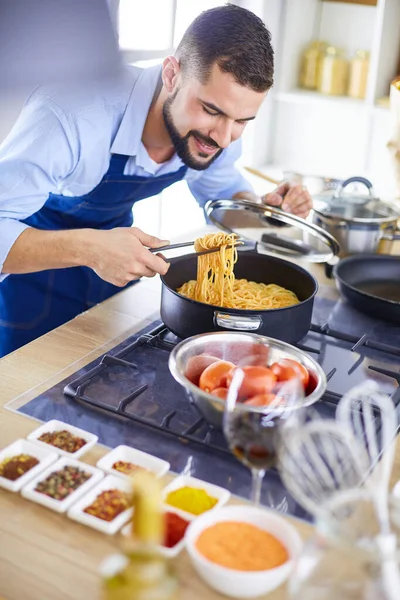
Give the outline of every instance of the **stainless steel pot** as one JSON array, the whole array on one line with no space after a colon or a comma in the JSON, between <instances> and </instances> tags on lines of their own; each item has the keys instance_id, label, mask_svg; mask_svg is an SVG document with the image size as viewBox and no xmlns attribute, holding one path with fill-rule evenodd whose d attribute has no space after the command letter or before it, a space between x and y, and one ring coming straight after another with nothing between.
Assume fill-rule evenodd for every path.
<instances>
[{"instance_id":1,"label":"stainless steel pot","mask_svg":"<svg viewBox=\"0 0 400 600\"><path fill-rule=\"evenodd\" d=\"M332 196L322 195L314 199L314 213L313 222L332 235L339 243L341 250L341 256L363 253L375 253L379 252L390 253L393 240L400 240L400 231L397 226L400 214L387 205L378 198L374 196L371 181L361 177L351 177L339 185ZM357 182L367 186L368 194L364 195L343 195L343 191L348 184Z\"/></svg>"},{"instance_id":2,"label":"stainless steel pot","mask_svg":"<svg viewBox=\"0 0 400 600\"><path fill-rule=\"evenodd\" d=\"M306 394L299 408L312 405L320 399L325 392L327 383L325 373L319 364L304 351L284 342L268 337L252 333L216 332L196 335L181 342L174 347L169 358L169 368L172 375L184 388L189 398L207 421L217 428L222 428L222 424L225 402L217 397L204 391L187 378L187 363L193 357L205 354L212 355L224 360L228 360L237 364L243 364L240 359L247 360L252 356L259 357L261 353L256 349L260 345L268 349L268 362L271 364L283 358L291 358L303 364L309 370L311 386L306 390ZM257 412L257 408L248 406L249 412Z\"/></svg>"}]
</instances>

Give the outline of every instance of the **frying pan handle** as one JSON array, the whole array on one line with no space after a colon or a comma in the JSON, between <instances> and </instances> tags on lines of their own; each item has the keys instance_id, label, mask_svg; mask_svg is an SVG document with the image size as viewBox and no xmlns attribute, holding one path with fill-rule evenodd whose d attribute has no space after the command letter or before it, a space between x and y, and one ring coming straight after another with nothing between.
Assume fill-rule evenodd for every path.
<instances>
[{"instance_id":1,"label":"frying pan handle","mask_svg":"<svg viewBox=\"0 0 400 600\"><path fill-rule=\"evenodd\" d=\"M218 311L214 311L214 324L224 329L232 330L245 331L256 331L260 329L262 325L262 320L261 316L254 315L252 316L244 316L236 314L231 314L225 313Z\"/></svg>"}]
</instances>

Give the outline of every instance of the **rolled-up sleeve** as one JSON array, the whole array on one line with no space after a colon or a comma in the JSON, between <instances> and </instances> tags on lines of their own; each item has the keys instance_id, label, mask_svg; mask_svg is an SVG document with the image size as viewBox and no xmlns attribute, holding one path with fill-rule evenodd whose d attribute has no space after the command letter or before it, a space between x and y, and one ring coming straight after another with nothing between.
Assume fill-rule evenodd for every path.
<instances>
[{"instance_id":1,"label":"rolled-up sleeve","mask_svg":"<svg viewBox=\"0 0 400 600\"><path fill-rule=\"evenodd\" d=\"M0 283L8 276L2 272L5 260L15 241L28 226L20 221L40 210L47 200L49 193L57 190L58 184L72 172L77 160L78 148L74 142L73 127L59 107L49 98L34 94L22 111L10 134L0 147Z\"/></svg>"},{"instance_id":2,"label":"rolled-up sleeve","mask_svg":"<svg viewBox=\"0 0 400 600\"><path fill-rule=\"evenodd\" d=\"M236 161L240 158L242 147L240 138L234 142L225 150L222 153L209 168L201 172L190 170L187 175L186 179L191 192L196 199L200 206L204 207L208 200L231 198L238 192L253 192L253 188L249 182L241 174L235 166Z\"/></svg>"}]
</instances>

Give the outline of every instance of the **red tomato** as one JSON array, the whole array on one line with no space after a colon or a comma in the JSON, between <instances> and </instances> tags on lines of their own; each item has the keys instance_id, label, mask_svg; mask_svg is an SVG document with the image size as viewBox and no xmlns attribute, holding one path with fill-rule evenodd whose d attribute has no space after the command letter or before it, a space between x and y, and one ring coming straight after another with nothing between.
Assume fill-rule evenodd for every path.
<instances>
[{"instance_id":1,"label":"red tomato","mask_svg":"<svg viewBox=\"0 0 400 600\"><path fill-rule=\"evenodd\" d=\"M203 371L200 377L199 382L199 387L205 391L210 392L215 389L222 387L226 387L227 377L228 374L232 369L235 365L228 361L218 361L211 364Z\"/></svg>"},{"instance_id":2,"label":"red tomato","mask_svg":"<svg viewBox=\"0 0 400 600\"><path fill-rule=\"evenodd\" d=\"M211 391L211 394L223 400L226 400L228 392L228 389L225 387L219 387Z\"/></svg>"},{"instance_id":3,"label":"red tomato","mask_svg":"<svg viewBox=\"0 0 400 600\"><path fill-rule=\"evenodd\" d=\"M271 404L275 398L275 395L272 393L263 393L254 396L243 402L243 404L250 406L260 407L267 406Z\"/></svg>"},{"instance_id":4,"label":"red tomato","mask_svg":"<svg viewBox=\"0 0 400 600\"><path fill-rule=\"evenodd\" d=\"M278 381L287 381L295 377L299 378L302 383L304 388L308 388L307 387L309 380L309 373L305 366L297 361L288 358L284 358L275 363L271 364L271 369L276 376Z\"/></svg>"},{"instance_id":5,"label":"red tomato","mask_svg":"<svg viewBox=\"0 0 400 600\"><path fill-rule=\"evenodd\" d=\"M317 377L314 372L310 371L309 372L309 379L307 387L305 391L306 396L310 395L315 389L317 387L318 381Z\"/></svg>"},{"instance_id":6,"label":"red tomato","mask_svg":"<svg viewBox=\"0 0 400 600\"><path fill-rule=\"evenodd\" d=\"M276 381L276 377L269 367L262 366L246 366L242 367L238 367L234 369L228 374L227 381L227 386L229 387L232 381L236 369L240 369L244 372L244 377L238 393L240 398L249 398L256 395L270 392L273 388Z\"/></svg>"},{"instance_id":7,"label":"red tomato","mask_svg":"<svg viewBox=\"0 0 400 600\"><path fill-rule=\"evenodd\" d=\"M196 385L199 385L199 380L202 373L207 367L213 363L217 362L219 359L211 355L201 354L202 355L193 356L189 358L187 362L185 371L185 375L190 381Z\"/></svg>"}]
</instances>

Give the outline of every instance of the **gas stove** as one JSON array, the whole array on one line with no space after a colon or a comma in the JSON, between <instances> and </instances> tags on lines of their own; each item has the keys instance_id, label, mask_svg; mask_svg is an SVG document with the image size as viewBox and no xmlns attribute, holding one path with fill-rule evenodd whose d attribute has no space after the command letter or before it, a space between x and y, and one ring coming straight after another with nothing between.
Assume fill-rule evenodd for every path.
<instances>
[{"instance_id":1,"label":"gas stove","mask_svg":"<svg viewBox=\"0 0 400 600\"><path fill-rule=\"evenodd\" d=\"M248 497L250 488L250 473L231 455L221 431L215 429L206 422L190 402L183 389L172 377L168 368L169 352L180 340L158 320L117 345L92 362L18 409L22 413L43 421L55 418L83 428L98 435L100 442L110 447L126 444L168 460L174 473L185 472L227 488L238 496ZM377 381L382 391L390 395L397 408L400 404L400 327L394 327L361 314L341 301L335 302L317 296L315 300L312 325L309 332L297 345L321 364L328 381L327 391L314 407L324 417L334 417L337 403L343 394L356 385L368 379ZM263 504L304 519L310 518L285 489L277 471L272 469L267 472L263 482L262 499Z\"/></svg>"}]
</instances>

